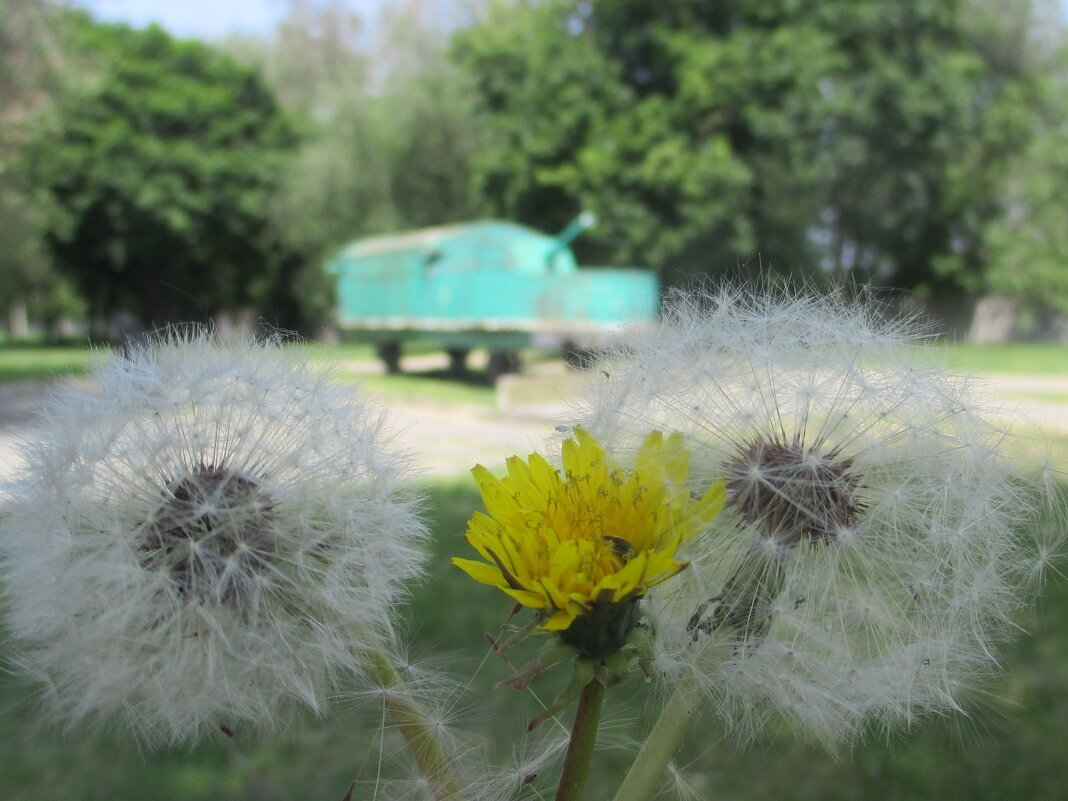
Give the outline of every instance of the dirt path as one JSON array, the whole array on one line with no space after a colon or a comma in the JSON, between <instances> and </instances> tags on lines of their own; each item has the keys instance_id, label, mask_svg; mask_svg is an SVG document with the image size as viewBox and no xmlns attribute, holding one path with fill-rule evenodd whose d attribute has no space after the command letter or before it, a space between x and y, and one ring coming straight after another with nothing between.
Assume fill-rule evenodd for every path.
<instances>
[{"instance_id":1,"label":"dirt path","mask_svg":"<svg viewBox=\"0 0 1068 801\"><path fill-rule=\"evenodd\" d=\"M562 402L546 402L543 389L535 385L526 388L521 382L509 386L506 412L483 406L387 400L393 426L401 440L414 454L425 475L431 477L455 477L464 475L477 461L492 467L501 465L508 456L542 450L554 436L554 425L562 420L568 407ZM987 378L987 386L995 406L1001 405L1006 418L1062 440L1068 436L1068 379L1036 377ZM49 387L46 382L18 382L0 385L0 493L17 474L20 460L17 444L30 428Z\"/></svg>"},{"instance_id":2,"label":"dirt path","mask_svg":"<svg viewBox=\"0 0 1068 801\"><path fill-rule=\"evenodd\" d=\"M448 406L407 403L389 403L391 420L409 449L417 456L418 462L427 475L437 477L452 477L466 474L477 462L497 470L510 455L525 455L534 451L544 451L554 435L554 421L515 415L504 415L492 409L474 406Z\"/></svg>"},{"instance_id":3,"label":"dirt path","mask_svg":"<svg viewBox=\"0 0 1068 801\"><path fill-rule=\"evenodd\" d=\"M542 449L554 432L554 422L551 415L535 416L523 411L503 415L491 407L432 403L400 402L385 400L390 412L391 425L401 441L415 456L425 475L436 477L453 477L465 474L476 462L496 466L509 456ZM16 477L21 461L18 444L30 431L48 390L47 382L17 382L0 385L0 496L4 493L4 486Z\"/></svg>"}]
</instances>

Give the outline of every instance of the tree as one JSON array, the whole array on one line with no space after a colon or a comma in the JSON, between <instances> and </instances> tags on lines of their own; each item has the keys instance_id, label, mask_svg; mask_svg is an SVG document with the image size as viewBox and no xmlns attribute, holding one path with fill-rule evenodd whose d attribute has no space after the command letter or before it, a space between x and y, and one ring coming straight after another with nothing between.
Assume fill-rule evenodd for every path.
<instances>
[{"instance_id":1,"label":"tree","mask_svg":"<svg viewBox=\"0 0 1068 801\"><path fill-rule=\"evenodd\" d=\"M446 223L470 218L476 211L469 166L478 141L467 77L447 59L448 32L441 29L424 3L413 0L395 8L367 27L340 0L295 0L270 41L234 40L228 46L244 60L260 67L303 133L302 145L281 173L281 184L273 204L273 216L282 235L301 254L293 276L307 316L326 317L333 302L332 285L321 269L328 256L353 238L374 233Z\"/></svg>"},{"instance_id":2,"label":"tree","mask_svg":"<svg viewBox=\"0 0 1068 801\"><path fill-rule=\"evenodd\" d=\"M12 0L0 8L0 312L10 317L9 333L18 337L28 315L49 325L62 316L77 316L82 309L69 284L53 268L44 243L45 223L51 211L48 196L32 184L26 146L37 120L49 112L69 69L56 31L59 15L42 0Z\"/></svg>"},{"instance_id":3,"label":"tree","mask_svg":"<svg viewBox=\"0 0 1068 801\"><path fill-rule=\"evenodd\" d=\"M914 289L923 296L978 292L990 263L982 245L983 229L999 208L1001 192L1015 154L1026 148L1034 118L1041 108L1039 87L1046 64L1033 40L1039 4L1030 0L911 0L907 3L840 3L821 6L826 30L831 31L845 60L831 87L829 117L834 122L823 153L830 181L823 199L827 217L828 259L835 268Z\"/></svg>"},{"instance_id":4,"label":"tree","mask_svg":"<svg viewBox=\"0 0 1068 801\"><path fill-rule=\"evenodd\" d=\"M1068 315L1068 226L1065 216L1068 202L1068 92L1063 84L1053 88L1048 116L1027 149L1015 157L998 213L983 230L983 244L988 254L990 266L986 274L987 284L994 291L1022 298L1035 307Z\"/></svg>"},{"instance_id":5,"label":"tree","mask_svg":"<svg viewBox=\"0 0 1068 801\"><path fill-rule=\"evenodd\" d=\"M1020 14L1031 14L1031 0L736 0L724 4L691 0L553 0L498 4L477 26L456 35L454 55L475 79L486 146L475 162L476 182L490 210L548 229L583 207L597 212L602 221L585 253L614 262L643 262L668 276L729 268L755 254L779 269L843 274L935 290L961 285L981 265L964 257L947 270L950 257L972 252L995 205L1006 154L1021 146L1015 131L997 127L1007 107L1030 113L1032 72L1005 56L1005 41Z\"/></svg>"},{"instance_id":6,"label":"tree","mask_svg":"<svg viewBox=\"0 0 1068 801\"><path fill-rule=\"evenodd\" d=\"M75 283L97 316L126 310L151 323L205 317L220 311L256 304L271 295L286 249L271 230L268 212L284 153L295 141L285 117L258 75L202 43L176 40L156 26L140 31L117 25L96 24L83 14L70 14L70 35L64 43L85 65L80 91L67 97L58 109L56 125L37 141L38 176L60 211L48 224L48 243L56 263Z\"/></svg>"}]
</instances>

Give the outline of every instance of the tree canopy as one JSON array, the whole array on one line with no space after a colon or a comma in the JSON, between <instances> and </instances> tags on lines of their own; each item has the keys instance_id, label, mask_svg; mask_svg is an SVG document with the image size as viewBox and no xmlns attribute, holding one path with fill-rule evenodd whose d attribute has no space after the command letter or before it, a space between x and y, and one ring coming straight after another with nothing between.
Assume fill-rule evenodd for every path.
<instances>
[{"instance_id":1,"label":"tree canopy","mask_svg":"<svg viewBox=\"0 0 1068 801\"><path fill-rule=\"evenodd\" d=\"M1032 305L1068 315L1068 209L1065 204L1068 193L1068 122L1062 114L1068 103L1068 85L1058 84L1050 87L1046 114L1037 121L1037 131L1027 148L1012 157L1004 188L1003 200L996 215L984 230L982 243L989 263L988 278L990 288L1003 294L1025 299Z\"/></svg>"},{"instance_id":2,"label":"tree canopy","mask_svg":"<svg viewBox=\"0 0 1068 801\"><path fill-rule=\"evenodd\" d=\"M38 319L76 310L79 292L97 317L130 310L148 324L251 306L281 325L309 325L328 314L334 300L321 264L329 253L354 237L488 216L510 218L546 231L560 230L583 209L597 213L599 226L575 242L581 262L652 267L670 284L692 274L749 269L878 283L951 298L996 290L1046 308L1068 310L1068 249L1062 217L1068 201L1064 156L1068 109L1064 29L1055 0L746 0L490 0L477 4L412 0L371 19L355 14L348 0L288 0L287 14L269 38L233 38L218 45L176 40L163 31L101 24L52 0L10 0L0 16L0 307L29 302Z\"/></svg>"},{"instance_id":3,"label":"tree canopy","mask_svg":"<svg viewBox=\"0 0 1068 801\"><path fill-rule=\"evenodd\" d=\"M478 213L469 165L479 140L468 79L447 57L449 30L418 1L385 11L378 19L364 20L342 0L290 0L287 13L270 40L243 38L229 40L224 46L244 62L259 68L300 131L301 143L283 168L271 213L278 231L301 255L290 284L307 317L327 318L333 305L332 282L322 272L322 263L346 242L361 236L470 219Z\"/></svg>"},{"instance_id":4,"label":"tree canopy","mask_svg":"<svg viewBox=\"0 0 1068 801\"><path fill-rule=\"evenodd\" d=\"M268 212L284 153L295 139L273 96L256 73L200 42L176 40L155 25L145 30L95 23L77 14L66 43L85 66L77 88L60 103L54 127L37 140L39 179L53 197L58 212L48 225L47 240L58 266L72 278L95 314L125 310L138 314L146 323L199 318L261 300L271 289L285 249L271 229Z\"/></svg>"},{"instance_id":5,"label":"tree canopy","mask_svg":"<svg viewBox=\"0 0 1068 801\"><path fill-rule=\"evenodd\" d=\"M553 229L581 208L595 210L601 221L586 254L617 263L640 263L659 269L668 279L697 271L719 272L758 254L765 267L811 272L815 268L926 290L982 284L984 227L997 215L1006 155L1027 146L1027 124L1006 125L1014 113L1020 121L1032 118L1038 69L1025 55L1014 55L1004 40L1015 36L1022 47L1034 33L1033 3L1013 0L917 0L899 4L873 0L733 0L724 4L687 0L551 0L546 2L497 4L474 28L457 33L454 53L475 79L486 145L474 162L474 178L489 211Z\"/></svg>"},{"instance_id":6,"label":"tree canopy","mask_svg":"<svg viewBox=\"0 0 1068 801\"><path fill-rule=\"evenodd\" d=\"M43 241L46 223L52 208L48 193L34 182L26 145L32 136L35 120L50 109L62 89L61 76L66 64L57 29L60 15L40 0L12 0L0 7L0 315L11 311L16 318L27 311L37 319L50 324L63 315L76 315L82 312L81 304L69 283L57 274Z\"/></svg>"}]
</instances>

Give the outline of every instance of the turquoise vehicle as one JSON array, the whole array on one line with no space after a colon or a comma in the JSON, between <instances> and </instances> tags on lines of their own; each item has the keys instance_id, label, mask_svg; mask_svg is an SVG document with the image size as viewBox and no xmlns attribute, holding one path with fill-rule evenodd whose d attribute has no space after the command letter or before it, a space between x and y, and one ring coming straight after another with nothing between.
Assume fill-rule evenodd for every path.
<instances>
[{"instance_id":1,"label":"turquoise vehicle","mask_svg":"<svg viewBox=\"0 0 1068 801\"><path fill-rule=\"evenodd\" d=\"M654 274L648 270L616 268L579 268L569 243L596 221L586 212L555 237L512 222L486 220L355 240L341 250L326 266L336 280L337 323L345 339L374 343L389 372L397 372L404 342L428 339L448 350L453 370L463 370L469 349L480 347L490 351L489 372L496 374L515 369L520 348L562 348L569 353L579 353L616 339L624 326L652 322L657 314L659 285Z\"/></svg>"}]
</instances>

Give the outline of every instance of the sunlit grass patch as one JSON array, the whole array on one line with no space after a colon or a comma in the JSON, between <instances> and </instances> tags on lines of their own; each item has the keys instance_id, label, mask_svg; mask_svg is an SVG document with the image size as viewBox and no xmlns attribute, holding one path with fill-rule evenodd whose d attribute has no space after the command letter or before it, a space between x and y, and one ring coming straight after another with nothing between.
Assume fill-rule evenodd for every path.
<instances>
[{"instance_id":1,"label":"sunlit grass patch","mask_svg":"<svg viewBox=\"0 0 1068 801\"><path fill-rule=\"evenodd\" d=\"M348 361L374 361L376 358L373 346L366 344L342 343L301 342L288 347L298 349L305 355L316 362L341 363Z\"/></svg>"},{"instance_id":2,"label":"sunlit grass patch","mask_svg":"<svg viewBox=\"0 0 1068 801\"><path fill-rule=\"evenodd\" d=\"M405 369L402 373L390 374L383 373L373 346L347 343L331 345L311 343L299 346L313 361L333 365L341 378L360 384L386 400L431 402L490 406L496 404L496 393L493 384L482 370L474 369L457 376L452 374L442 366L417 369ZM406 355L415 356L438 352L426 343L416 343L413 348L406 349Z\"/></svg>"},{"instance_id":3,"label":"sunlit grass patch","mask_svg":"<svg viewBox=\"0 0 1068 801\"><path fill-rule=\"evenodd\" d=\"M1004 393L1004 397L1008 400L1026 402L1033 402L1068 405L1068 391L1022 390L1012 390Z\"/></svg>"},{"instance_id":4,"label":"sunlit grass patch","mask_svg":"<svg viewBox=\"0 0 1068 801\"><path fill-rule=\"evenodd\" d=\"M361 385L385 401L429 402L486 406L493 406L496 402L496 391L493 387L483 383L468 383L441 376L422 374L402 374L392 375L344 373L339 374L344 378Z\"/></svg>"},{"instance_id":5,"label":"sunlit grass patch","mask_svg":"<svg viewBox=\"0 0 1068 801\"><path fill-rule=\"evenodd\" d=\"M9 346L0 346L0 382L49 379L84 373L88 370L98 351L89 348L77 346Z\"/></svg>"},{"instance_id":6,"label":"sunlit grass patch","mask_svg":"<svg viewBox=\"0 0 1068 801\"><path fill-rule=\"evenodd\" d=\"M949 365L952 369L985 374L1021 374L1055 376L1068 376L1068 346L1055 343L1017 343L995 344L946 343L936 346L944 351Z\"/></svg>"}]
</instances>

